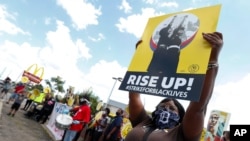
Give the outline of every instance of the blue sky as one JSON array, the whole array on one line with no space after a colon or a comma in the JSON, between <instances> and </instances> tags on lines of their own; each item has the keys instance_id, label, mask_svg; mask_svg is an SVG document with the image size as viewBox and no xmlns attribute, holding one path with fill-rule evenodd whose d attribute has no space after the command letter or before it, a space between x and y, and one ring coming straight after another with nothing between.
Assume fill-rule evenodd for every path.
<instances>
[{"instance_id":1,"label":"blue sky","mask_svg":"<svg viewBox=\"0 0 250 141\"><path fill-rule=\"evenodd\" d=\"M0 0L0 68L1 78L5 78L8 74L14 80L20 80L20 73L32 64L37 64L45 69L44 79L59 75L66 81L66 86L70 85L75 87L77 91L81 91L91 88L95 94L99 96L103 101L107 100L115 81L111 77L123 77L126 71L134 52L135 43L139 40L147 23L148 18L160 15L220 4L222 5L217 31L223 32L224 38L224 46L219 60L220 68L215 87L214 94L209 105L208 111L215 109L230 112L231 114L230 124L250 124L249 119L250 114L246 112L250 105L246 97L249 95L250 73L250 64L248 63L250 50L246 42L250 39L250 16L247 11L250 6L249 0L239 0L234 2L226 0L162 0L110 0L106 1L90 0L70 0L45 0L41 1L25 0L12 1L8 0ZM117 90L120 82L117 82L112 93L111 99L126 103L128 102L127 96L127 92ZM142 98L148 110L153 110L156 103L163 98L143 95ZM186 100L182 102L185 106L189 103Z\"/></svg>"}]
</instances>

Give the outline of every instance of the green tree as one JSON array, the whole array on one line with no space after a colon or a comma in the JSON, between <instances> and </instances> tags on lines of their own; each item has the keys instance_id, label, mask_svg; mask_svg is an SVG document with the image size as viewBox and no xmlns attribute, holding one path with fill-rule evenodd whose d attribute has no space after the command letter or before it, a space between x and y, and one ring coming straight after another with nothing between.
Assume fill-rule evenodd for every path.
<instances>
[{"instance_id":1,"label":"green tree","mask_svg":"<svg viewBox=\"0 0 250 141\"><path fill-rule=\"evenodd\" d=\"M97 112L96 107L99 101L99 97L94 95L94 94L91 88L87 89L89 90L84 90L84 91L78 94L79 95L79 99L85 96L86 95L89 97L91 105L90 104L92 114L95 114Z\"/></svg>"},{"instance_id":2,"label":"green tree","mask_svg":"<svg viewBox=\"0 0 250 141\"><path fill-rule=\"evenodd\" d=\"M54 93L54 91L51 81L47 79L45 79L45 83L50 87L52 93Z\"/></svg>"},{"instance_id":3,"label":"green tree","mask_svg":"<svg viewBox=\"0 0 250 141\"><path fill-rule=\"evenodd\" d=\"M60 76L56 76L58 77L51 77L50 80L48 79L45 80L45 82L50 88L52 93L55 93L55 91L59 92L64 93L65 91L64 87L65 81L64 82Z\"/></svg>"},{"instance_id":4,"label":"green tree","mask_svg":"<svg viewBox=\"0 0 250 141\"><path fill-rule=\"evenodd\" d=\"M41 92L42 92L44 88L42 84L28 84L30 83L26 84L26 90L28 91L32 91L33 89L37 89Z\"/></svg>"},{"instance_id":5,"label":"green tree","mask_svg":"<svg viewBox=\"0 0 250 141\"><path fill-rule=\"evenodd\" d=\"M44 88L41 84L36 84L38 85L34 85L32 89L37 89L41 92L42 92Z\"/></svg>"},{"instance_id":6,"label":"green tree","mask_svg":"<svg viewBox=\"0 0 250 141\"><path fill-rule=\"evenodd\" d=\"M64 82L60 76L56 76L58 77L53 77L51 78L51 82L55 83L54 84L55 91L56 90L59 92L64 93L65 91L63 85L65 84L65 80Z\"/></svg>"}]
</instances>

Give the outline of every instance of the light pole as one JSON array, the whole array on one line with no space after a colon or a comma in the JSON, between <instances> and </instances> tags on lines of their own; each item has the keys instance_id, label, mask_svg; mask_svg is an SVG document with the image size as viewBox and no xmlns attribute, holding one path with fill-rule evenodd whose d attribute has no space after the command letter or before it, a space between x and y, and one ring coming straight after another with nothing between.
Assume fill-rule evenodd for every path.
<instances>
[{"instance_id":1,"label":"light pole","mask_svg":"<svg viewBox=\"0 0 250 141\"><path fill-rule=\"evenodd\" d=\"M115 81L109 95L107 101L105 108L108 106L110 99L111 96L113 92L115 86L117 82L118 81L122 82L122 79L124 78L118 77L113 77L111 78L115 80Z\"/></svg>"}]
</instances>

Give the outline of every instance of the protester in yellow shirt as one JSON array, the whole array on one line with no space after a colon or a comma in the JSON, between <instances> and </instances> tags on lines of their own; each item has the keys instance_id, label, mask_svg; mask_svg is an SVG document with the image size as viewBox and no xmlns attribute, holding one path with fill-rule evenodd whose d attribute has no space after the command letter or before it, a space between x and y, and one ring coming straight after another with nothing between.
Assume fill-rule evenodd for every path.
<instances>
[{"instance_id":1,"label":"protester in yellow shirt","mask_svg":"<svg viewBox=\"0 0 250 141\"><path fill-rule=\"evenodd\" d=\"M68 97L67 101L67 105L71 107L72 106L73 106L75 100L74 99L74 94L70 94Z\"/></svg>"},{"instance_id":2,"label":"protester in yellow shirt","mask_svg":"<svg viewBox=\"0 0 250 141\"><path fill-rule=\"evenodd\" d=\"M29 108L34 99L38 96L37 95L36 93L38 92L35 92L40 90L34 89L31 94L30 91L27 95L27 99L25 105L22 109L23 110L27 111Z\"/></svg>"}]
</instances>

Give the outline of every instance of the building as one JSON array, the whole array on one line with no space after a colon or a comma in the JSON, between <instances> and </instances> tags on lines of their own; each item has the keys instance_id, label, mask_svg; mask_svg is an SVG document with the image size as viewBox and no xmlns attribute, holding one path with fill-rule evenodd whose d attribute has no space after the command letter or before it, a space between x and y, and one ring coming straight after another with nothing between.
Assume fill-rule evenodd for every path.
<instances>
[{"instance_id":1,"label":"building","mask_svg":"<svg viewBox=\"0 0 250 141\"><path fill-rule=\"evenodd\" d=\"M116 111L120 108L124 110L127 108L128 104L126 104L113 100L110 99L109 103L108 103L107 107L110 108L111 113L110 111L111 114L109 115L115 116Z\"/></svg>"}]
</instances>

